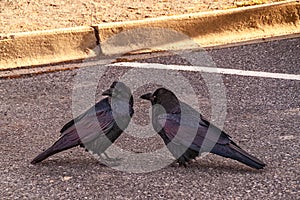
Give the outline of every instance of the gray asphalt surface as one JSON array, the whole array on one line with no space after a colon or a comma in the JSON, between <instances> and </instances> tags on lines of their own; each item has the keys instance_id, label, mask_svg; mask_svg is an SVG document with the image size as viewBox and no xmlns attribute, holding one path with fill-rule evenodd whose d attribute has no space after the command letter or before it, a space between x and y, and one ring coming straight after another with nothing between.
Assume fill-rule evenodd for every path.
<instances>
[{"instance_id":1,"label":"gray asphalt surface","mask_svg":"<svg viewBox=\"0 0 300 200\"><path fill-rule=\"evenodd\" d=\"M230 75L222 75L226 91L227 112L224 128L242 148L266 162L267 166L264 170L253 170L235 161L212 155L208 155L190 164L187 168L171 165L158 170L146 173L131 173L114 169L103 165L90 154L79 147L56 155L35 166L30 164L31 159L54 142L58 138L60 128L72 118L72 90L74 86L74 78L79 70L73 70L9 79L0 79L0 99L1 131L0 152L1 156L0 169L0 199L164 199L299 199L299 173L300 161L299 152L300 104L299 95L300 81ZM300 38L291 39L207 51L219 67L294 74L300 74L300 64L299 60L300 46ZM136 153L151 152L164 146L161 139L154 134L148 138L139 138L126 133L119 138L116 145L125 150ZM207 88L199 73L193 72L184 72L183 74L191 83L198 96L200 110L209 119L211 111L211 104ZM149 125L148 103L138 99L139 94L154 90L156 84L149 84L134 91L136 113L133 119L134 124ZM128 68L110 67L99 81L96 100L100 98L99 93L109 86L111 82L127 72ZM144 62L153 62L183 64L183 60L175 56L148 59ZM123 162L137 162L124 157ZM157 155L161 159L171 159L171 157ZM91 105L81 105L83 110ZM141 165L147 164L147 158L145 158Z\"/></svg>"}]
</instances>

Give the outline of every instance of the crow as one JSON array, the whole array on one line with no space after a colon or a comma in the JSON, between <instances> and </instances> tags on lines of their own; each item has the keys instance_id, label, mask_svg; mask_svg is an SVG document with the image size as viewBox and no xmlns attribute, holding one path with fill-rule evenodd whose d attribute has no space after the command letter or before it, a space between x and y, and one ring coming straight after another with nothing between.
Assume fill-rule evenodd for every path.
<instances>
[{"instance_id":1,"label":"crow","mask_svg":"<svg viewBox=\"0 0 300 200\"><path fill-rule=\"evenodd\" d=\"M109 96L97 102L97 103L85 112L63 126L60 138L49 148L40 154L31 161L31 164L35 164L40 162L52 155L71 148L78 146L84 147L87 151L91 151L99 156L103 153L106 157L110 159L104 151L120 136L124 129L126 129L134 113L133 106L133 99L130 88L127 87L124 83L115 81L112 84L109 89L103 92L102 95Z\"/></svg>"},{"instance_id":2,"label":"crow","mask_svg":"<svg viewBox=\"0 0 300 200\"><path fill-rule=\"evenodd\" d=\"M245 151L234 142L232 140L230 136L208 121L198 112L190 106L178 99L172 91L164 88L159 88L153 93L148 93L141 96L140 98L145 99L150 101L152 105L152 124L154 129L160 136L173 156L176 158L179 165L186 166L189 161L195 159L200 154L204 152L209 152L217 155L236 160L249 166L256 169L261 169L265 167L265 163L256 158Z\"/></svg>"}]
</instances>

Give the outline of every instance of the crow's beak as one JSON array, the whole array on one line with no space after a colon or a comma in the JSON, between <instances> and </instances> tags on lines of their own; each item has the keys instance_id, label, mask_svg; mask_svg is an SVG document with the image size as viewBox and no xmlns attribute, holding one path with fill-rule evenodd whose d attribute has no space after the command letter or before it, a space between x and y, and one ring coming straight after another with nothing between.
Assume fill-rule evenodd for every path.
<instances>
[{"instance_id":1,"label":"crow's beak","mask_svg":"<svg viewBox=\"0 0 300 200\"><path fill-rule=\"evenodd\" d=\"M102 93L103 96L107 95L108 96L112 96L113 88L110 88L106 90Z\"/></svg>"},{"instance_id":2,"label":"crow's beak","mask_svg":"<svg viewBox=\"0 0 300 200\"><path fill-rule=\"evenodd\" d=\"M149 93L145 94L139 97L146 100L148 100L153 101L154 99L152 93Z\"/></svg>"}]
</instances>

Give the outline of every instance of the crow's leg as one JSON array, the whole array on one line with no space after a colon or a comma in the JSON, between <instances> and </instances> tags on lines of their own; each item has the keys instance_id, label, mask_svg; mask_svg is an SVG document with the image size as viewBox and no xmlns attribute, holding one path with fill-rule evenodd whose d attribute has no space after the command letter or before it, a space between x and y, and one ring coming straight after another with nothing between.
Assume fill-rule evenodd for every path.
<instances>
[{"instance_id":1,"label":"crow's leg","mask_svg":"<svg viewBox=\"0 0 300 200\"><path fill-rule=\"evenodd\" d=\"M110 161L119 161L123 159L121 158L113 158L108 156L106 152L101 153L107 158L105 158L101 157L104 159Z\"/></svg>"}]
</instances>

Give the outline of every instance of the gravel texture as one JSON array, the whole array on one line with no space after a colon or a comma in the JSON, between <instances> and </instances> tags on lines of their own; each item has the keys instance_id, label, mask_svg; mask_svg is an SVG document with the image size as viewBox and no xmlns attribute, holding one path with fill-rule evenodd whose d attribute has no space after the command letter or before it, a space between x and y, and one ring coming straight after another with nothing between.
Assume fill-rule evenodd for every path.
<instances>
[{"instance_id":1,"label":"gravel texture","mask_svg":"<svg viewBox=\"0 0 300 200\"><path fill-rule=\"evenodd\" d=\"M30 164L30 160L57 139L59 130L72 116L72 91L77 70L59 72L29 76L13 79L0 79L0 114L1 118L0 163L0 199L267 199L298 199L300 195L299 190L299 131L300 123L299 81L228 75L221 76L226 87L227 103L227 113L224 128L233 138L242 147L268 164L265 169L257 171L231 160L212 155L199 159L186 168L173 166L169 166L153 172L136 174L117 170L101 165L93 156L78 147L56 155L35 166ZM240 69L250 64L257 70L273 72L277 72L275 65L284 68L279 72L299 74L299 61L290 58L298 56L297 52L298 46L290 46L294 43L299 44L299 38L277 41L209 51L218 66ZM118 140L116 144L123 149L138 153L152 151L159 148L163 145L161 139L155 134L147 140L143 140L124 133ZM186 72L182 74L188 78L197 93L201 111L206 117L210 117L210 101L205 83L198 73ZM132 122L143 124L148 124L150 119L147 115L148 104L138 99L139 94L148 91L152 91L154 86L149 85L138 89L134 94L136 112ZM109 86L111 82L125 73L129 69L111 67L99 81L99 92ZM152 62L184 64L182 60L175 57L169 58L148 59ZM287 65L276 62L277 58L270 49L276 49L276 54L282 54L281 60ZM289 48L292 48L289 54L284 54ZM232 52L236 52L236 56L232 58ZM97 92L96 99L101 98ZM168 156L160 159L170 159Z\"/></svg>"}]
</instances>

